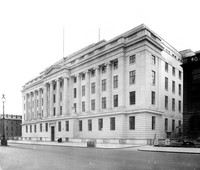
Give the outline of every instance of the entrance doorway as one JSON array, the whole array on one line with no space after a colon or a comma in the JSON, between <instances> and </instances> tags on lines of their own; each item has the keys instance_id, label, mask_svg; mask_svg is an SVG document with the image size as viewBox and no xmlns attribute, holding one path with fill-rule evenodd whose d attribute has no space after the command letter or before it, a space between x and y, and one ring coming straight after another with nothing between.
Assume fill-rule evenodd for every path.
<instances>
[{"instance_id":1,"label":"entrance doorway","mask_svg":"<svg viewBox=\"0 0 200 170\"><path fill-rule=\"evenodd\" d=\"M53 126L51 126L51 141L54 141L55 139L55 127Z\"/></svg>"}]
</instances>

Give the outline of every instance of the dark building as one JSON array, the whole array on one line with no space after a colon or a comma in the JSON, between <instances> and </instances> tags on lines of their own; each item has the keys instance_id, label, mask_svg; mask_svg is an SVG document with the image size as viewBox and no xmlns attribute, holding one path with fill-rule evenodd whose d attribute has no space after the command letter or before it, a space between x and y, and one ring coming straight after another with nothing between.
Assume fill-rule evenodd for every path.
<instances>
[{"instance_id":1,"label":"dark building","mask_svg":"<svg viewBox=\"0 0 200 170\"><path fill-rule=\"evenodd\" d=\"M196 138L196 137L200 137L200 51L194 52L190 50L185 50L180 52L182 54L183 58L183 66L182 64L183 70L184 79L183 84L183 135Z\"/></svg>"},{"instance_id":2,"label":"dark building","mask_svg":"<svg viewBox=\"0 0 200 170\"><path fill-rule=\"evenodd\" d=\"M4 129L5 137L8 139L14 139L16 137L21 137L21 130L22 116L18 115L11 115L5 114L4 117ZM3 132L3 115L0 115L0 135L2 138Z\"/></svg>"}]
</instances>

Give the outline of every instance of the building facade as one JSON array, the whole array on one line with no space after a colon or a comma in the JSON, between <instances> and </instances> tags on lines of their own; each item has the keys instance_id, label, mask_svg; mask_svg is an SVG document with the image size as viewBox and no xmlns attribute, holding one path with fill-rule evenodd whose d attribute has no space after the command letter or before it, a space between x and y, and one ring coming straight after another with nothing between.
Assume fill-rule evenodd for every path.
<instances>
[{"instance_id":1,"label":"building facade","mask_svg":"<svg viewBox=\"0 0 200 170\"><path fill-rule=\"evenodd\" d=\"M108 41L103 40L95 44L92 44L76 52L57 62L45 70L37 77L26 83L23 87L23 114L22 135L24 139L35 140L44 140L53 141L59 138L72 141L85 141L88 139L94 139L98 142L147 143L148 139L153 139L155 135L159 138L166 138L166 132L175 132L177 126L181 124L182 120L182 67L180 66L182 59L180 53L145 25L141 25Z\"/></svg>"},{"instance_id":2,"label":"building facade","mask_svg":"<svg viewBox=\"0 0 200 170\"><path fill-rule=\"evenodd\" d=\"M196 52L195 53L190 50L183 50L185 51L181 51L183 58L183 66L182 64L184 75L184 86L183 107L183 131L184 135L189 137L193 137L195 138L200 136L200 51Z\"/></svg>"},{"instance_id":3,"label":"building facade","mask_svg":"<svg viewBox=\"0 0 200 170\"><path fill-rule=\"evenodd\" d=\"M18 115L13 115L5 114L4 117L4 133L6 138L8 139L12 139L17 138L22 136L21 123L22 125L22 116ZM2 138L3 132L3 115L0 115L0 134Z\"/></svg>"}]
</instances>

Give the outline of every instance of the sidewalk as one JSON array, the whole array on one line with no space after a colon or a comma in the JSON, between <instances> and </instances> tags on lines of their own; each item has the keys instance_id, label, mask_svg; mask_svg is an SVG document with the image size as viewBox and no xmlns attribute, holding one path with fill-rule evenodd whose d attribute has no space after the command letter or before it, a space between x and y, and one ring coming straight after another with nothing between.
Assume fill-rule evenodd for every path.
<instances>
[{"instance_id":1,"label":"sidewalk","mask_svg":"<svg viewBox=\"0 0 200 170\"><path fill-rule=\"evenodd\" d=\"M68 142L64 142L60 143L56 142L47 142L41 141L43 142L35 141L28 141L12 140L8 140L8 145L11 144L24 144L43 145L56 146L71 147L87 147L87 143L82 143ZM96 148L114 149L116 149L131 148L135 147L142 146L140 145L123 144L98 144L100 143L96 144Z\"/></svg>"},{"instance_id":2,"label":"sidewalk","mask_svg":"<svg viewBox=\"0 0 200 170\"><path fill-rule=\"evenodd\" d=\"M176 153L192 154L200 154L200 148L191 148L183 147L185 148L181 147L163 147L147 146L142 146L144 147L140 147L139 146L138 151L155 152L161 152Z\"/></svg>"},{"instance_id":3,"label":"sidewalk","mask_svg":"<svg viewBox=\"0 0 200 170\"><path fill-rule=\"evenodd\" d=\"M193 148L169 147L156 147L148 145L143 146L139 145L123 144L101 144L97 143L95 148L108 149L127 149L131 150L132 149L140 151L153 152L161 152L174 153L193 154L200 154L200 148ZM24 144L43 145L54 146L73 147L78 147L87 148L87 143L83 143L67 142L57 143L59 142L48 142L40 141L42 142L36 141L32 141L8 140L8 145L11 144Z\"/></svg>"}]
</instances>

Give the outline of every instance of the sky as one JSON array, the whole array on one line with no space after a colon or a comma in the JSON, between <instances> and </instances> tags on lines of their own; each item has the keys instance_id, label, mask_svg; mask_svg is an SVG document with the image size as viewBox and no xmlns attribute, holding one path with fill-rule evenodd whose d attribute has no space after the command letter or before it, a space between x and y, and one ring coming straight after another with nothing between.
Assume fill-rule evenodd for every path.
<instances>
[{"instance_id":1,"label":"sky","mask_svg":"<svg viewBox=\"0 0 200 170\"><path fill-rule=\"evenodd\" d=\"M194 51L200 50L199 42L200 40L200 15L199 10L200 0L5 0L0 0L0 91L0 99L4 93L6 98L5 107L5 114L13 114L22 115L22 86L27 82L40 74L44 70L59 60L63 58L63 27L64 29L64 57L92 43L98 42L99 36L98 31L100 27L100 39L109 40L143 23L165 40L176 49L179 51L187 49ZM0 114L2 114L1 107L2 109L2 102L0 102Z\"/></svg>"}]
</instances>

